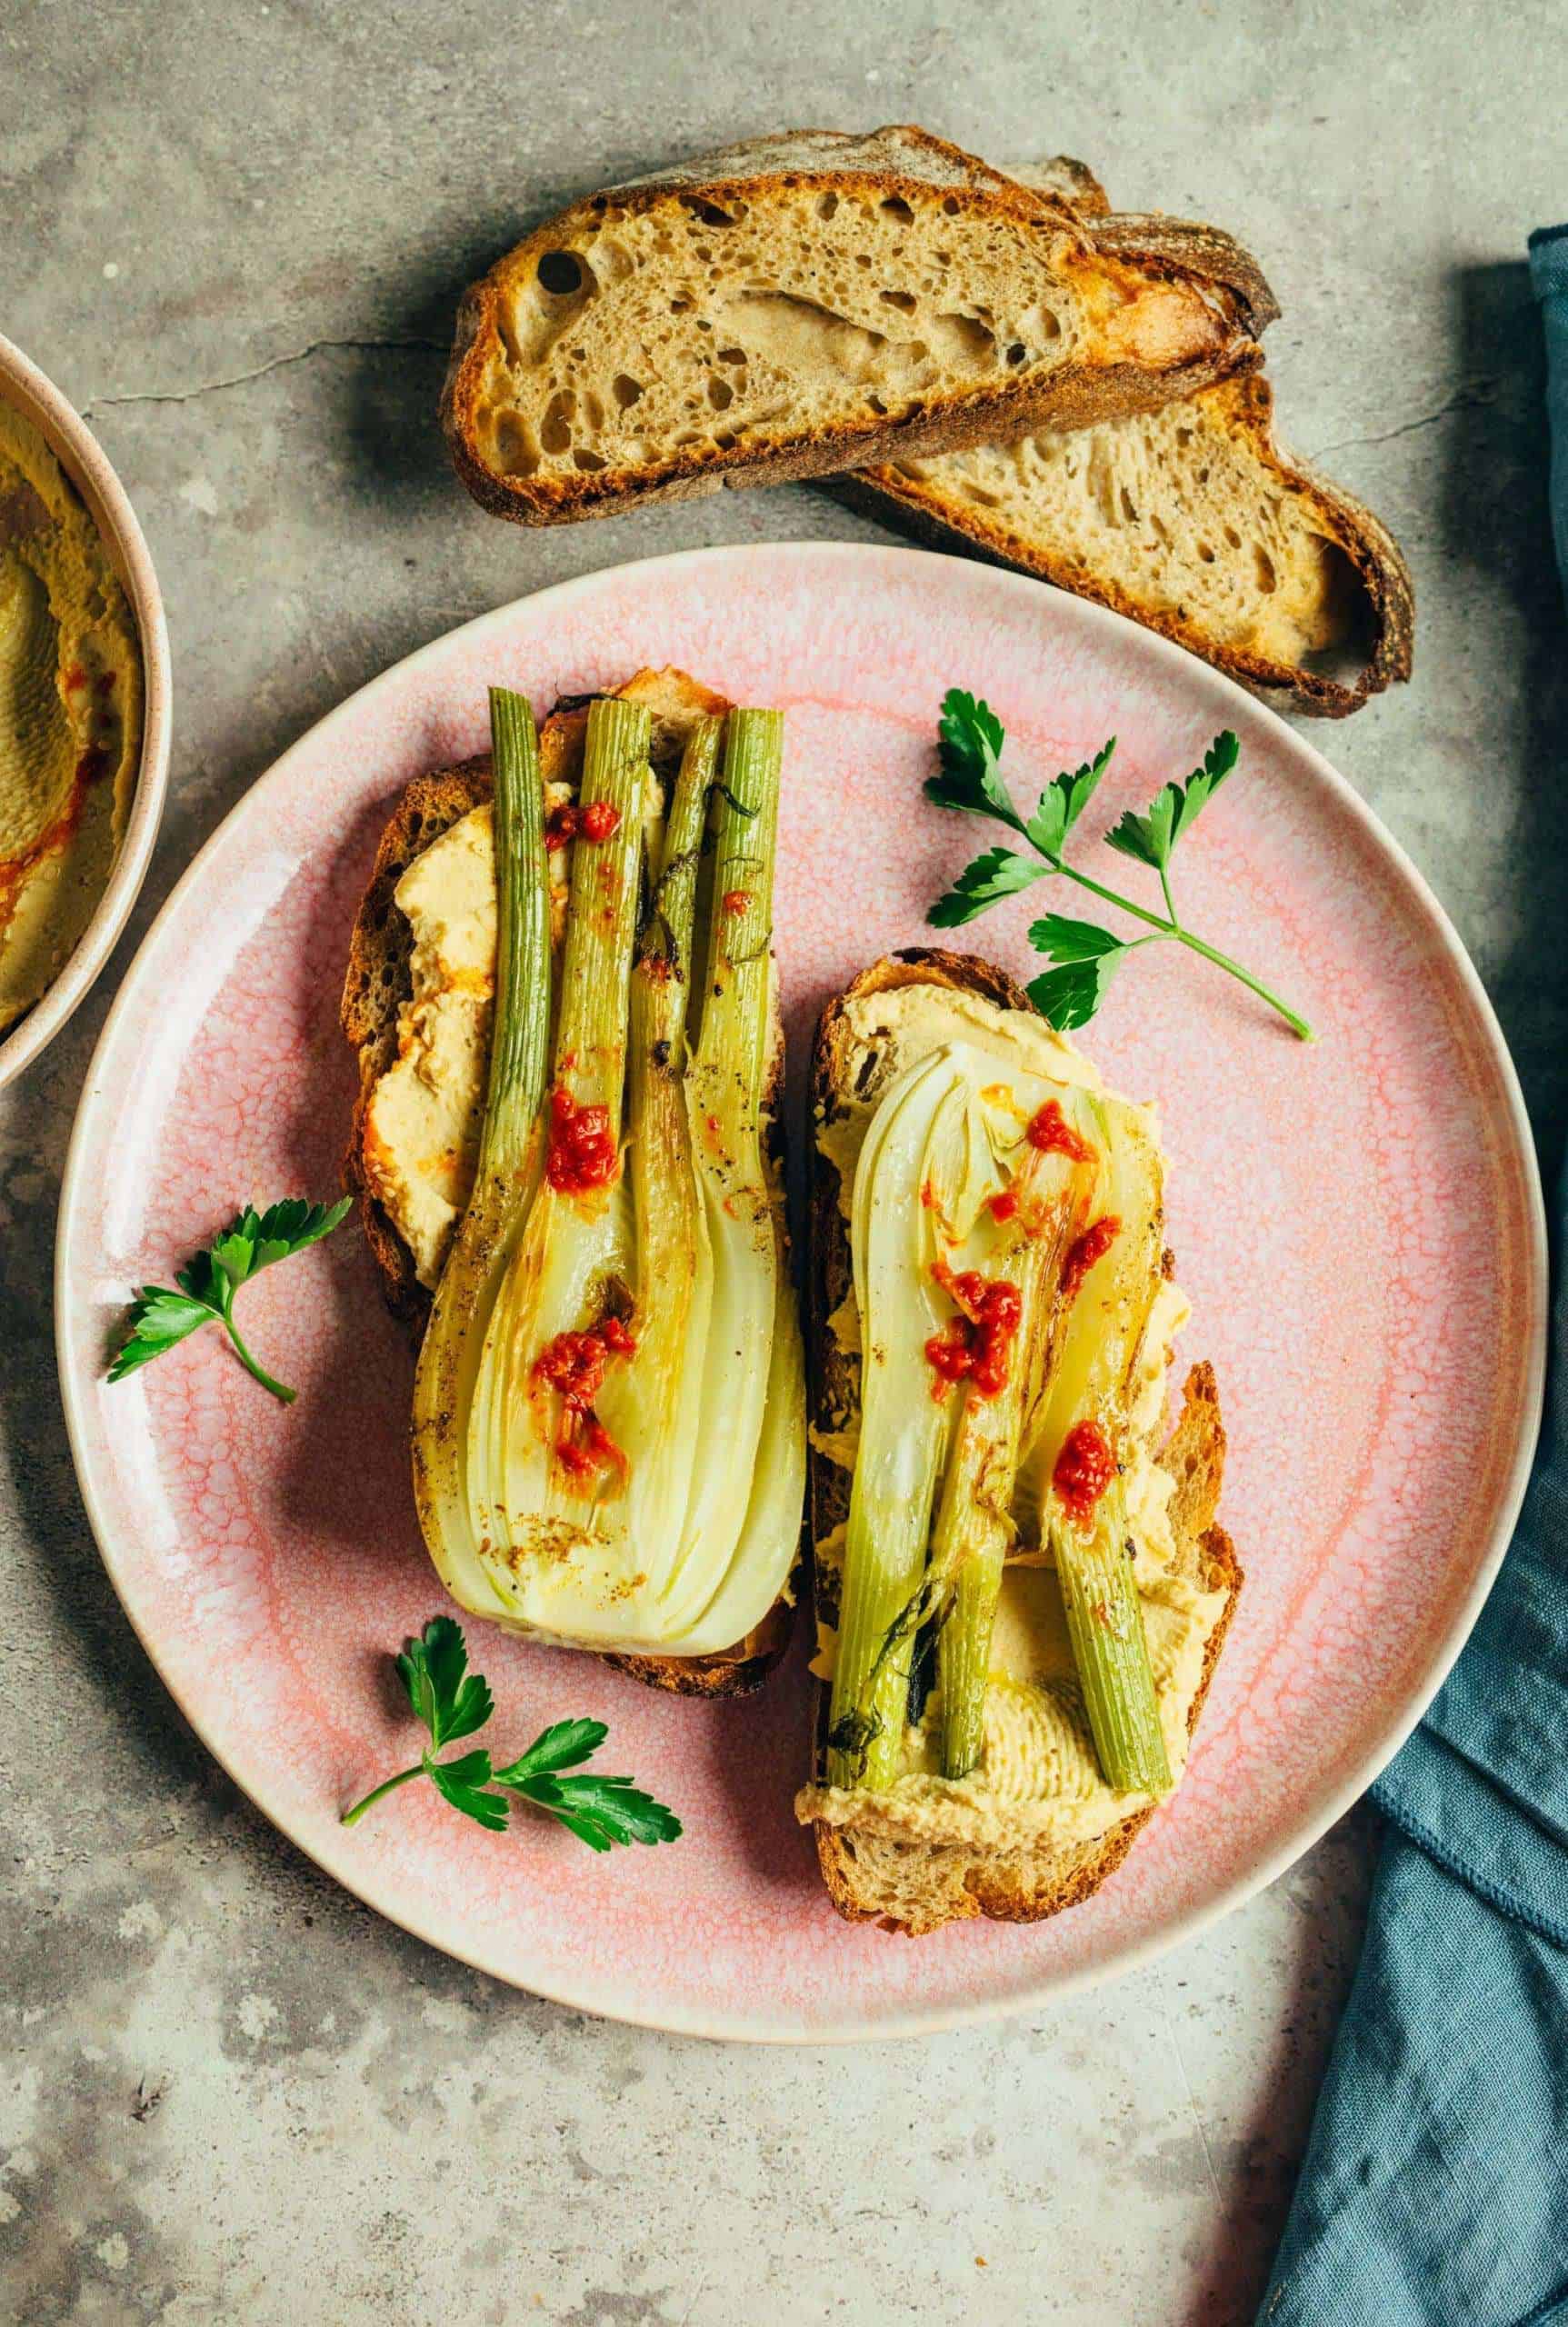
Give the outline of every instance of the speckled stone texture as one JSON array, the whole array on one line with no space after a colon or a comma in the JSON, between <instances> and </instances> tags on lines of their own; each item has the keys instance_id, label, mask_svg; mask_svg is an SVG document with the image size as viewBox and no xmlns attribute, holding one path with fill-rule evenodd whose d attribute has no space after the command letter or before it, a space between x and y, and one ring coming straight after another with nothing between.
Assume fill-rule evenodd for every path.
<instances>
[{"instance_id":1,"label":"speckled stone texture","mask_svg":"<svg viewBox=\"0 0 1568 2327\"><path fill-rule=\"evenodd\" d=\"M711 540L882 535L814 492L732 497L541 537L488 524L451 484L430 417L455 293L523 225L585 185L787 119L853 125L914 117L1002 158L1065 148L1094 163L1119 201L1206 214L1260 252L1285 309L1268 343L1288 435L1374 504L1405 542L1422 597L1415 684L1323 739L1438 886L1498 1001L1554 1166L1561 1151L1568 663L1545 519L1538 335L1521 257L1524 232L1566 203L1545 0L1482 23L1444 6L1181 9L874 0L848 15L821 0L739 13L589 0L586 7L128 6L111 12L65 0L0 25L0 309L7 332L90 412L141 514L167 594L178 690L171 812L122 963L193 849L277 751L349 688L463 616L590 565ZM1358 1813L1272 1891L1182 1954L1034 2021L849 2053L746 2053L584 2022L446 1963L328 1886L234 1793L182 1728L110 1595L82 1517L59 1418L47 1299L54 1211L65 1141L113 974L45 1059L0 1103L0 1412L4 1412L0 1992L12 2071L0 2083L0 2313L22 2320L345 2322L432 2317L727 2327L745 2304L782 2322L1044 2318L1118 2327L1244 2321L1257 2297L1356 1944L1373 1826Z\"/></svg>"}]
</instances>

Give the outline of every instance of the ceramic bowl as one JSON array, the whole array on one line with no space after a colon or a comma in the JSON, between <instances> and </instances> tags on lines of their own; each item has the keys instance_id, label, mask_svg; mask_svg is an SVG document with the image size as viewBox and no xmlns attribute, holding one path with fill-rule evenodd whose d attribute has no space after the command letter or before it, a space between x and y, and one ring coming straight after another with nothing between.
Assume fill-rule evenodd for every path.
<instances>
[{"instance_id":1,"label":"ceramic bowl","mask_svg":"<svg viewBox=\"0 0 1568 2327\"><path fill-rule=\"evenodd\" d=\"M41 1000L0 1041L0 1088L9 1084L45 1049L76 1009L103 969L131 912L145 874L165 803L170 747L171 681L169 649L162 596L142 529L118 477L85 422L48 378L4 336L0 336L0 397L37 428L85 503L126 594L138 631L145 674L145 720L140 764L125 833L103 897L78 944Z\"/></svg>"}]
</instances>

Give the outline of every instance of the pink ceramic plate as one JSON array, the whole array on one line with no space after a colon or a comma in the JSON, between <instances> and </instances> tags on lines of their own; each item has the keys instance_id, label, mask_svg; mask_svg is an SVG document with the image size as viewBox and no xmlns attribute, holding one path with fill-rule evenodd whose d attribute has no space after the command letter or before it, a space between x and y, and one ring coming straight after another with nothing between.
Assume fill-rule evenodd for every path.
<instances>
[{"instance_id":1,"label":"pink ceramic plate","mask_svg":"<svg viewBox=\"0 0 1568 2327\"><path fill-rule=\"evenodd\" d=\"M1024 2006L1149 1956L1280 1873L1368 1783L1415 1722L1465 1636L1508 1537L1536 1431L1543 1376L1544 1252L1539 1186L1513 1072L1483 992L1439 907L1352 791L1292 730L1176 649L1094 607L983 566L892 549L803 544L694 553L586 577L476 621L385 674L293 747L213 837L148 935L105 1031L79 1114L63 1195L56 1299L63 1391L85 1501L115 1587L175 1697L238 1783L320 1865L408 1930L499 1976L596 2012L712 2035L811 2041L929 2028ZM599 1858L541 1821L491 1837L412 1787L347 1832L337 1812L415 1744L386 1654L444 1603L414 1523L405 1436L413 1365L353 1226L246 1294L254 1344L303 1394L285 1414L209 1332L115 1388L102 1380L105 1345L135 1283L168 1277L244 1198L333 1194L355 1077L335 1023L346 937L384 819L406 780L483 746L489 682L523 687L539 706L666 661L790 718L776 924L796 1088L819 1005L879 953L924 937L924 909L983 839L982 827L923 803L940 696L955 682L985 693L1004 716L1018 790L1120 736L1094 824L1192 767L1222 725L1240 733L1243 771L1183 847L1177 888L1192 923L1306 1009L1323 1039L1303 1048L1241 989L1169 946L1139 957L1086 1039L1119 1086L1163 1101L1171 1154L1170 1232L1197 1313L1185 1348L1217 1363L1231 1446L1223 1511L1248 1578L1183 1789L1094 1901L1036 1929L965 1924L915 1944L836 1920L790 1807L807 1753L808 1688L800 1655L754 1701L698 1708L654 1694L593 1662L468 1628L501 1708L494 1743L518 1748L548 1719L591 1710L611 1723L608 1758L679 1808L688 1830L679 1844ZM1024 975L1039 891L989 915L974 940Z\"/></svg>"}]
</instances>

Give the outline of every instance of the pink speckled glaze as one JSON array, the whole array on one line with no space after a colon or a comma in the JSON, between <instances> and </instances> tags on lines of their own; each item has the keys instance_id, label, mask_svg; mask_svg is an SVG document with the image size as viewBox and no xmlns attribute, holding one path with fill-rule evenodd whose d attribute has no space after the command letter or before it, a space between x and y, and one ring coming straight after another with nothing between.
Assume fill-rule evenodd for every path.
<instances>
[{"instance_id":1,"label":"pink speckled glaze","mask_svg":"<svg viewBox=\"0 0 1568 2327\"><path fill-rule=\"evenodd\" d=\"M1283 1869L1369 1781L1413 1724L1461 1643L1508 1537L1540 1415L1545 1256L1538 1182L1513 1070L1482 991L1437 905L1353 793L1298 736L1221 677L1115 617L1013 575L904 550L796 544L694 553L589 576L476 621L384 675L294 746L214 836L149 934L106 1026L80 1111L62 1203L57 1290L61 1375L84 1494L115 1585L176 1700L239 1784L319 1864L411 1932L502 1977L590 2010L693 2032L813 2041L909 2030L1024 2006L1168 1945ZM790 1806L808 1751L804 1650L751 1702L698 1708L653 1694L590 1661L468 1628L501 1707L494 1743L519 1748L549 1718L592 1710L612 1725L608 1757L679 1808L688 1830L679 1845L597 1858L541 1820L490 1837L411 1787L348 1833L337 1811L414 1746L386 1653L444 1603L414 1526L405 1447L412 1364L353 1226L245 1296L254 1344L303 1394L285 1414L209 1333L115 1388L101 1379L105 1340L135 1283L167 1275L245 1197L333 1193L355 1079L335 1021L346 936L384 819L406 780L483 746L489 682L523 687L539 705L664 662L790 715L776 926L796 1087L821 1003L881 952L924 939L924 911L983 834L921 800L941 693L954 682L984 692L1004 717L1017 790L1119 734L1104 819L1192 766L1222 724L1242 736L1242 771L1181 852L1179 894L1193 925L1258 969L1314 1019L1322 1041L1303 1048L1242 990L1170 947L1131 965L1086 1042L1118 1087L1163 1102L1171 1160L1169 1228L1197 1313L1184 1349L1218 1365L1231 1447L1223 1510L1248 1577L1183 1789L1092 1903L1034 1930L970 1924L912 1943L836 1920ZM974 942L1020 973L1040 890L988 916Z\"/></svg>"}]
</instances>

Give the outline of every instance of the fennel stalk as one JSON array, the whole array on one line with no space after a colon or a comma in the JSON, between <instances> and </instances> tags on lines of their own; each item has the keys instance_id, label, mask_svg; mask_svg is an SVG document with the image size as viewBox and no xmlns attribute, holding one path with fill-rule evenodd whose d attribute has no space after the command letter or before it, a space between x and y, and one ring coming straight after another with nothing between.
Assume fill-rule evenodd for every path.
<instances>
[{"instance_id":1,"label":"fennel stalk","mask_svg":"<svg viewBox=\"0 0 1568 2327\"><path fill-rule=\"evenodd\" d=\"M488 1092L474 1188L442 1275L420 1353L414 1398L412 1443L414 1492L420 1523L431 1557L453 1597L475 1613L495 1614L504 1603L485 1563L469 1503L466 1454L470 1416L486 1322L537 1181L550 1005L549 894L536 732L524 698L496 687L490 695L494 774L494 828L498 900L497 961Z\"/></svg>"}]
</instances>

